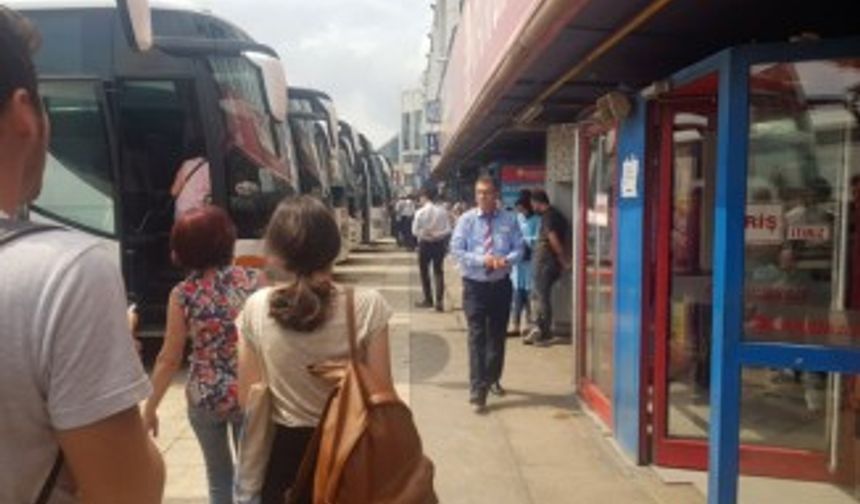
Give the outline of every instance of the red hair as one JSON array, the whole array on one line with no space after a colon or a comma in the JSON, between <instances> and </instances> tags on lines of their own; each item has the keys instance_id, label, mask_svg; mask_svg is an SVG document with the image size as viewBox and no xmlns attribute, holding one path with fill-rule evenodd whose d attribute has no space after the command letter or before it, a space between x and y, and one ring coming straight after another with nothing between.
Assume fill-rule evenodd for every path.
<instances>
[{"instance_id":1,"label":"red hair","mask_svg":"<svg viewBox=\"0 0 860 504\"><path fill-rule=\"evenodd\" d=\"M219 207L210 205L202 208L192 209L182 214L175 223L171 232L170 243L175 262L182 268L193 270L201 270L228 265L232 262L236 237L236 228L227 213Z\"/></svg>"}]
</instances>

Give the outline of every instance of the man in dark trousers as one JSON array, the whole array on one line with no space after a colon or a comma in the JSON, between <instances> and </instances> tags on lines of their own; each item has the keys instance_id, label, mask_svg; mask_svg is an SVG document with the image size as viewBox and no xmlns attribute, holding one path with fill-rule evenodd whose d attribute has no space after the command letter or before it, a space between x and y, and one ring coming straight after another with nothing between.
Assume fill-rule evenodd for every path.
<instances>
[{"instance_id":1,"label":"man in dark trousers","mask_svg":"<svg viewBox=\"0 0 860 504\"><path fill-rule=\"evenodd\" d=\"M478 414L485 411L488 392L503 396L504 392L500 382L504 364L506 333L512 298L511 267L522 259L524 241L515 215L497 207L498 189L492 177L483 176L477 180L475 192L477 208L468 211L459 218L451 240L450 252L458 260L463 278L463 307L468 321L469 333L470 401Z\"/></svg>"},{"instance_id":2,"label":"man in dark trousers","mask_svg":"<svg viewBox=\"0 0 860 504\"><path fill-rule=\"evenodd\" d=\"M418 258L424 298L417 306L421 308L434 308L439 312L444 311L444 260L451 231L451 225L448 211L442 206L435 202L435 189L426 189L421 191L420 197L421 207L415 215L411 231L418 241ZM432 262L435 287L435 305L430 278L430 266Z\"/></svg>"},{"instance_id":3,"label":"man in dark trousers","mask_svg":"<svg viewBox=\"0 0 860 504\"><path fill-rule=\"evenodd\" d=\"M552 302L551 298L552 288L559 279L563 270L570 269L570 261L568 257L566 244L569 231L569 222L557 209L550 205L548 196L544 190L535 190L532 196L532 205L536 212L542 216L541 231L533 254L534 276L534 286L533 293L536 325L522 341L526 344L532 344L538 346L547 346L551 339L552 315Z\"/></svg>"}]
</instances>

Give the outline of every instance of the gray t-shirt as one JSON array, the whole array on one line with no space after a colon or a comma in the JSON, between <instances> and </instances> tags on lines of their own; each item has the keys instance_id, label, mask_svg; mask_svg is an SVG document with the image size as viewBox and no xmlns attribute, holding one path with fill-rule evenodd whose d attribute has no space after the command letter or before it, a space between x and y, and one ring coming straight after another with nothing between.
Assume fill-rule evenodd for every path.
<instances>
[{"instance_id":1,"label":"gray t-shirt","mask_svg":"<svg viewBox=\"0 0 860 504\"><path fill-rule=\"evenodd\" d=\"M125 294L120 276L106 251L93 240L71 232L58 230L34 234L0 246L0 430L0 503L33 503L45 480L59 451L54 432L84 427L134 406L149 395L151 387L134 349L125 314ZM64 470L49 502L53 504L75 503L68 477Z\"/></svg>"}]
</instances>

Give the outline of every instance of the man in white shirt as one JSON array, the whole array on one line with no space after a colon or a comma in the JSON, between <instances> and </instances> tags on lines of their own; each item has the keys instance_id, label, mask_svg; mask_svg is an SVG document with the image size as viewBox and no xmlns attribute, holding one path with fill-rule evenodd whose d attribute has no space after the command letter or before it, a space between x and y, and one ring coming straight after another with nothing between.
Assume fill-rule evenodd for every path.
<instances>
[{"instance_id":1,"label":"man in white shirt","mask_svg":"<svg viewBox=\"0 0 860 504\"><path fill-rule=\"evenodd\" d=\"M0 5L0 340L3 344L0 361L0 503L29 503L72 504L84 498L88 504L153 504L161 502L164 479L163 462L155 444L147 437L137 405L150 394L150 383L135 352L125 313L125 295L119 271L96 240L65 230L40 228L10 219L16 209L35 200L41 189L50 129L39 94L31 53L39 43L33 26L16 13Z\"/></svg>"},{"instance_id":2,"label":"man in white shirt","mask_svg":"<svg viewBox=\"0 0 860 504\"><path fill-rule=\"evenodd\" d=\"M417 211L411 229L412 233L418 240L419 251L418 255L424 300L415 306L423 308L430 308L434 306L441 313L444 309L444 259L447 252L448 241L451 233L451 223L448 211L441 205L434 203L435 193L431 188L422 191L420 198L421 208ZM429 269L431 262L433 266L433 274L435 282L435 306L431 286Z\"/></svg>"}]
</instances>

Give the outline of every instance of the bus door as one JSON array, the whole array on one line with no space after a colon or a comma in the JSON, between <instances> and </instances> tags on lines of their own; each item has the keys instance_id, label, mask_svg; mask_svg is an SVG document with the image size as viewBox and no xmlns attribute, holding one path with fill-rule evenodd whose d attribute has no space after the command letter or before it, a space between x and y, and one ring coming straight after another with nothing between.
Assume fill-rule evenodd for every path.
<instances>
[{"instance_id":1,"label":"bus door","mask_svg":"<svg viewBox=\"0 0 860 504\"><path fill-rule=\"evenodd\" d=\"M117 176L113 141L109 134L111 130L105 93L101 82L95 79L59 79L43 78L40 82L40 91L46 112L51 122L51 138L40 197L29 207L32 220L57 222L99 238L116 253L112 255L119 265L118 223L122 214L116 203L115 180Z\"/></svg>"},{"instance_id":2,"label":"bus door","mask_svg":"<svg viewBox=\"0 0 860 504\"><path fill-rule=\"evenodd\" d=\"M174 200L171 190L178 172L183 163L204 162L208 159L197 91L194 79L124 79L117 84L115 95L115 107L119 122L119 150L121 154L121 170L118 187L120 207L123 217L120 227L123 253L129 291L140 301L142 321L147 322L163 320L166 300L171 289L181 278L181 272L172 264L169 246L169 236L174 220Z\"/></svg>"}]
</instances>

